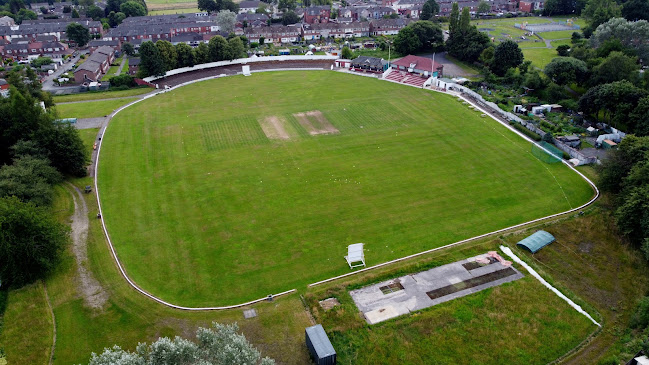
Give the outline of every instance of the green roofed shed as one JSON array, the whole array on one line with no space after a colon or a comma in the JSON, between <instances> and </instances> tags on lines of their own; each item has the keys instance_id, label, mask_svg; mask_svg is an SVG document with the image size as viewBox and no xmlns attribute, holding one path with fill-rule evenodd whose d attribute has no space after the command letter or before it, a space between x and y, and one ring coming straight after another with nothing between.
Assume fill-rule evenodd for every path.
<instances>
[{"instance_id":1,"label":"green roofed shed","mask_svg":"<svg viewBox=\"0 0 649 365\"><path fill-rule=\"evenodd\" d=\"M527 249L534 254L547 245L555 241L555 237L549 233L543 230L539 230L516 244Z\"/></svg>"}]
</instances>

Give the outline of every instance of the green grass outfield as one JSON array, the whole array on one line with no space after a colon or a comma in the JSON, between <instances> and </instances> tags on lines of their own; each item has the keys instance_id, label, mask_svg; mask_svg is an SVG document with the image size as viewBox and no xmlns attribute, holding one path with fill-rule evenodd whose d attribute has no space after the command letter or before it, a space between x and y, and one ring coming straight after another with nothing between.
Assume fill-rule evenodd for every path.
<instances>
[{"instance_id":1,"label":"green grass outfield","mask_svg":"<svg viewBox=\"0 0 649 365\"><path fill-rule=\"evenodd\" d=\"M366 242L366 261L369 266L568 209L586 202L594 194L588 184L565 166L544 164L532 156L529 144L499 124L476 113L449 96L382 81L332 72L274 72L200 82L152 98L124 110L112 121L105 135L98 175L104 215L113 243L130 276L144 289L168 301L187 306L224 305L238 303L304 285L350 271L343 257L349 243ZM341 134L310 136L291 114L319 109ZM282 117L291 140L280 142L267 139L257 121L270 116Z\"/></svg>"},{"instance_id":2,"label":"green grass outfield","mask_svg":"<svg viewBox=\"0 0 649 365\"><path fill-rule=\"evenodd\" d=\"M148 15L152 16L157 15L177 14L194 13L200 12L200 11L195 5L195 3L191 2L193 3L188 3L188 7L186 8L170 9L159 10L155 10L149 11Z\"/></svg>"}]
</instances>

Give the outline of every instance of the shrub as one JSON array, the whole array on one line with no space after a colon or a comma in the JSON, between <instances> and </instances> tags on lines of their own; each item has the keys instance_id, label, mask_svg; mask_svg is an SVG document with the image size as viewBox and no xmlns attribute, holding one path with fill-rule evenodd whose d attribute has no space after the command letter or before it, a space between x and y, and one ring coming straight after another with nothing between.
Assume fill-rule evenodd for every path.
<instances>
[{"instance_id":1,"label":"shrub","mask_svg":"<svg viewBox=\"0 0 649 365\"><path fill-rule=\"evenodd\" d=\"M512 125L518 130L534 140L535 141L541 141L541 136L536 133L532 131L531 131L522 125L516 122L513 122Z\"/></svg>"},{"instance_id":2,"label":"shrub","mask_svg":"<svg viewBox=\"0 0 649 365\"><path fill-rule=\"evenodd\" d=\"M126 74L122 74L124 75L115 76L110 78L109 81L111 85L111 86L118 87L122 86L131 87L136 85L135 81L133 76Z\"/></svg>"}]
</instances>

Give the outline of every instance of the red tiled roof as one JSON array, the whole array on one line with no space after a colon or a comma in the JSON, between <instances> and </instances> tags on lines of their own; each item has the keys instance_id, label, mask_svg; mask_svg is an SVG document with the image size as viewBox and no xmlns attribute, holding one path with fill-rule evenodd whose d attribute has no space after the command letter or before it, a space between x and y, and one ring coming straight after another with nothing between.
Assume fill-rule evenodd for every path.
<instances>
[{"instance_id":1,"label":"red tiled roof","mask_svg":"<svg viewBox=\"0 0 649 365\"><path fill-rule=\"evenodd\" d=\"M411 55L406 56L397 61L393 62L392 61L392 65L402 66L408 68L412 64L416 64L415 68L421 70L426 70L424 71L432 70L432 65L433 61L429 58ZM435 61L435 71L442 67L442 65Z\"/></svg>"}]
</instances>

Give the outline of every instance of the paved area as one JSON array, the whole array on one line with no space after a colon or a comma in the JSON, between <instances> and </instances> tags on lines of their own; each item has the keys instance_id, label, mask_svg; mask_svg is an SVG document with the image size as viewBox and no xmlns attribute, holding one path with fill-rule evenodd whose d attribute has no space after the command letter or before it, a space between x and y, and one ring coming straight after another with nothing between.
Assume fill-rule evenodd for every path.
<instances>
[{"instance_id":1,"label":"paved area","mask_svg":"<svg viewBox=\"0 0 649 365\"><path fill-rule=\"evenodd\" d=\"M446 52L435 53L435 62L443 65L444 67L443 73L445 77L473 77L477 75L470 72L467 72L460 67L455 63L446 57ZM433 54L425 54L421 57L433 58Z\"/></svg>"},{"instance_id":2,"label":"paved area","mask_svg":"<svg viewBox=\"0 0 649 365\"><path fill-rule=\"evenodd\" d=\"M121 74L124 67L127 59L128 59L128 56L124 54L124 55L121 62L118 70L115 74L115 76L119 76Z\"/></svg>"},{"instance_id":3,"label":"paved area","mask_svg":"<svg viewBox=\"0 0 649 365\"><path fill-rule=\"evenodd\" d=\"M483 254L418 273L383 282L359 289L351 291L350 294L358 308L364 315L369 324L375 324L402 315L429 307L524 277L518 270L495 259L489 260L489 254ZM480 281L476 278L485 278L494 272L497 278L497 272L510 275L473 286L468 283ZM438 289L452 287L448 292L453 292L447 295L429 296L429 293ZM485 261L490 263L480 263Z\"/></svg>"},{"instance_id":4,"label":"paved area","mask_svg":"<svg viewBox=\"0 0 649 365\"><path fill-rule=\"evenodd\" d=\"M77 124L76 122L75 126L77 129L81 129L100 128L106 126L109 120L109 117L98 117L96 118L85 118L77 119Z\"/></svg>"},{"instance_id":5,"label":"paved area","mask_svg":"<svg viewBox=\"0 0 649 365\"><path fill-rule=\"evenodd\" d=\"M77 55L71 58L67 62L62 65L51 75L45 77L42 84L43 90L48 91L55 94L59 91L76 90L80 87L76 86L71 86L59 87L54 84L54 80L59 79L60 75L66 72L71 69L74 64L79 60L81 53L82 52L78 52Z\"/></svg>"}]
</instances>

